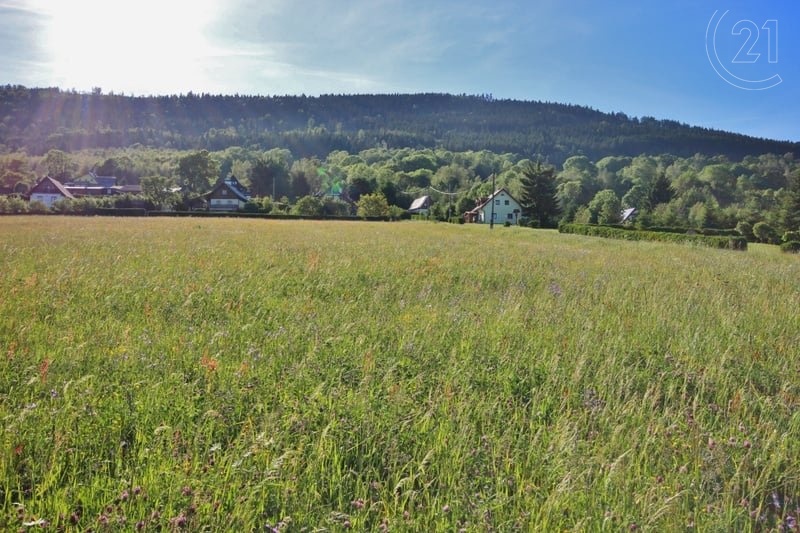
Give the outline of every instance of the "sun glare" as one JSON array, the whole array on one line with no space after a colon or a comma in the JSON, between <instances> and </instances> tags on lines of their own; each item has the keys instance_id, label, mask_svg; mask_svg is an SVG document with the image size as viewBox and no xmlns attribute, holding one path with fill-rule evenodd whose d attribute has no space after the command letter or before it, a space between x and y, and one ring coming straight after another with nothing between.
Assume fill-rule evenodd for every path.
<instances>
[{"instance_id":1,"label":"sun glare","mask_svg":"<svg viewBox=\"0 0 800 533\"><path fill-rule=\"evenodd\" d=\"M210 85L203 58L213 55L213 49L203 32L215 15L216 2L212 0L175 1L141 0L136 2L100 0L79 0L68 2L57 0L31 0L32 7L45 14L47 30L44 44L50 58L53 79L59 86L84 90L97 86L109 91L141 94L186 92Z\"/></svg>"}]
</instances>

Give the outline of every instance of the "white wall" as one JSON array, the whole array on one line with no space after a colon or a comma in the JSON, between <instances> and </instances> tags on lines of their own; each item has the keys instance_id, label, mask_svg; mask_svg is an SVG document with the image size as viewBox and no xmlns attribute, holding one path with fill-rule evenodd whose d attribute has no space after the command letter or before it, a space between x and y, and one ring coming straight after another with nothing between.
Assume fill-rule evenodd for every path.
<instances>
[{"instance_id":1,"label":"white wall","mask_svg":"<svg viewBox=\"0 0 800 533\"><path fill-rule=\"evenodd\" d=\"M494 211L495 217L494 222L501 225L507 221L512 224L516 224L521 213L521 208L519 204L505 192L502 192L497 195L481 209L480 222L489 223L492 215L492 207L491 203L494 202ZM517 215L513 214L515 209L519 211Z\"/></svg>"},{"instance_id":2,"label":"white wall","mask_svg":"<svg viewBox=\"0 0 800 533\"><path fill-rule=\"evenodd\" d=\"M49 210L56 201L66 198L63 196L58 194L46 193L48 194L38 193L33 193L30 197L31 202L37 201L42 202Z\"/></svg>"}]
</instances>

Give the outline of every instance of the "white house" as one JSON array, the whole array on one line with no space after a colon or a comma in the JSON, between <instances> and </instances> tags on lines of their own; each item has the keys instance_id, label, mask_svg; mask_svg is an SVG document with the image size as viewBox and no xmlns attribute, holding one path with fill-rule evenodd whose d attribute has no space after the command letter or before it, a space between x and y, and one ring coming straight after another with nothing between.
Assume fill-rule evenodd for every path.
<instances>
[{"instance_id":1,"label":"white house","mask_svg":"<svg viewBox=\"0 0 800 533\"><path fill-rule=\"evenodd\" d=\"M46 176L30 189L28 195L31 202L39 201L45 205L49 210L56 201L64 199L74 199L73 194L68 191L60 182L48 176Z\"/></svg>"},{"instance_id":2,"label":"white house","mask_svg":"<svg viewBox=\"0 0 800 533\"><path fill-rule=\"evenodd\" d=\"M509 222L512 224L517 224L522 212L522 208L518 201L509 193L507 189L501 188L493 193L489 198L483 200L472 210L464 214L466 222L489 223L493 216L494 223L502 223Z\"/></svg>"},{"instance_id":3,"label":"white house","mask_svg":"<svg viewBox=\"0 0 800 533\"><path fill-rule=\"evenodd\" d=\"M235 177L232 176L224 180L219 181L211 191L205 195L209 203L209 209L219 211L235 211L243 208L250 198L250 194L247 190Z\"/></svg>"}]
</instances>

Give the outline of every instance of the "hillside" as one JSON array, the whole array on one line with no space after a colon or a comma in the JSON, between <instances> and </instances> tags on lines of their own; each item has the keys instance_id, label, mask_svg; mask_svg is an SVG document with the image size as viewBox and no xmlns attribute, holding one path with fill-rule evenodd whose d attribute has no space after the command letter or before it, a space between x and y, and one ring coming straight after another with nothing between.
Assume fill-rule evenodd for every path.
<instances>
[{"instance_id":1,"label":"hillside","mask_svg":"<svg viewBox=\"0 0 800 533\"><path fill-rule=\"evenodd\" d=\"M53 148L72 152L85 148L119 148L136 144L166 148L219 150L231 146L281 147L290 149L296 157L323 156L336 149L353 153L376 146L424 148L440 147L451 151L490 150L497 153L512 152L528 157L539 155L558 165L574 154L583 154L594 160L610 155L671 154L687 158L697 153L740 159L748 155L800 153L800 143L774 141L686 125L674 121L627 117L624 113L609 114L581 106L529 101L497 100L488 95L476 96L437 94L284 96L267 97L195 94L149 97L135 97L111 94L67 92L54 88L31 89L18 86L0 86L0 151L25 149L29 154L42 154Z\"/></svg>"}]
</instances>

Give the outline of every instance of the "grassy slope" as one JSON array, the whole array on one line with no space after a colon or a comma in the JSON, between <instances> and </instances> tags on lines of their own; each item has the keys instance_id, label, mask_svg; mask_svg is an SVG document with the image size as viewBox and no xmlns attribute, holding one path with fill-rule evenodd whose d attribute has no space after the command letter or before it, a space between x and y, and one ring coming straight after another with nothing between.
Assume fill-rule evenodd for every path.
<instances>
[{"instance_id":1,"label":"grassy slope","mask_svg":"<svg viewBox=\"0 0 800 533\"><path fill-rule=\"evenodd\" d=\"M800 506L800 410L797 258L756 248L746 253L567 236L548 231L409 223L335 223L291 221L115 219L0 217L0 416L4 419L0 455L0 529L41 519L79 529L118 524L244 530L274 526L374 529L384 522L393 530L620 528L636 525L670 531L693 524L702 529L737 530L777 525Z\"/></svg>"}]
</instances>

